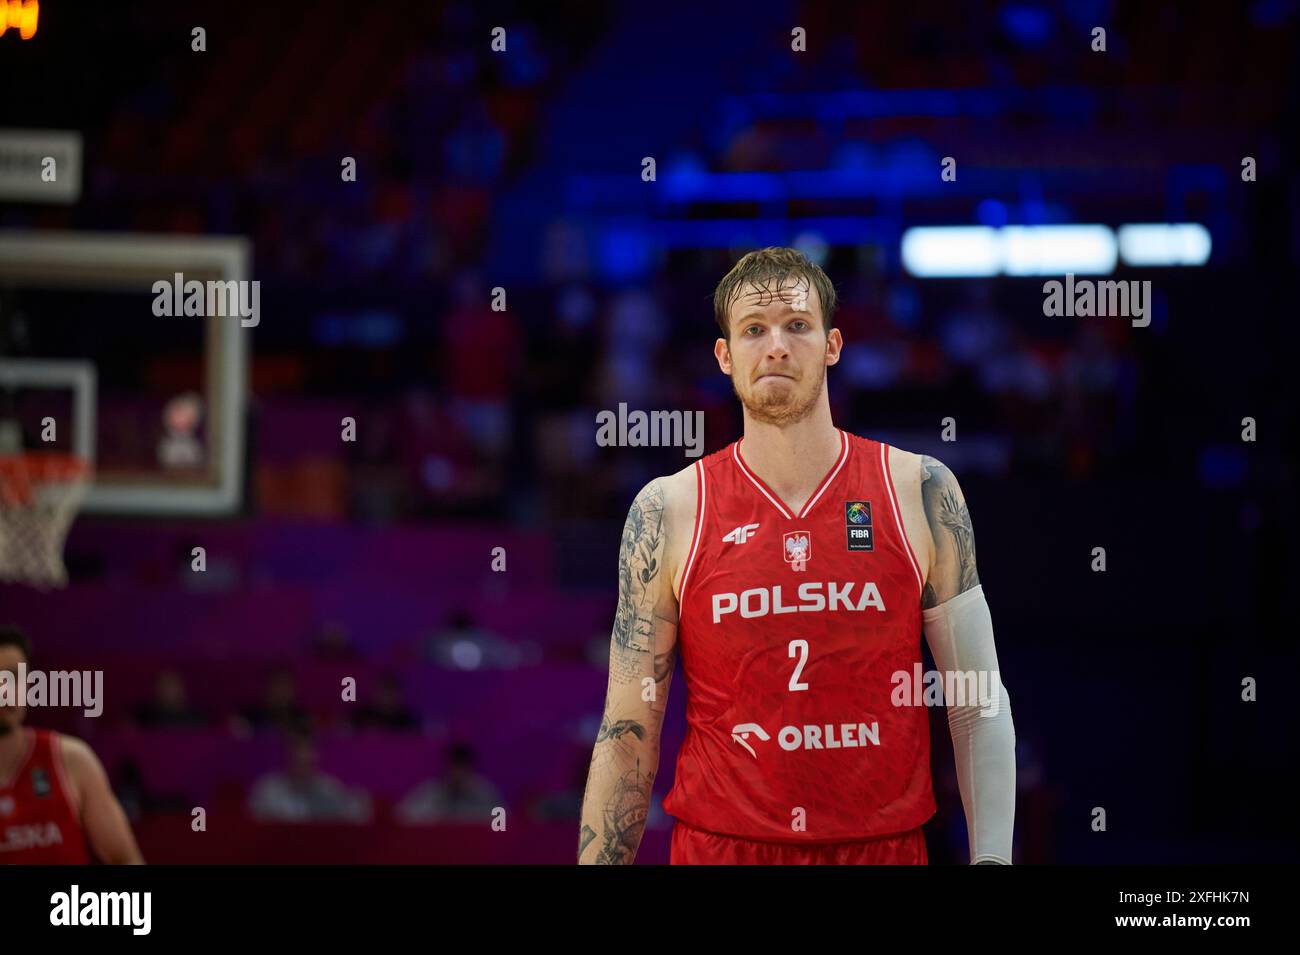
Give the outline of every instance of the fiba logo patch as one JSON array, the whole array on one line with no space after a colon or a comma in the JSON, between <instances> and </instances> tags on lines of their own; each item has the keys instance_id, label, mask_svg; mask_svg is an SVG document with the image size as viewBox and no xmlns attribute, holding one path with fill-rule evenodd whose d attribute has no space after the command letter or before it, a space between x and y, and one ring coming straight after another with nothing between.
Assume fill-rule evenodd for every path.
<instances>
[{"instance_id":1,"label":"fiba logo patch","mask_svg":"<svg viewBox=\"0 0 1300 955\"><path fill-rule=\"evenodd\" d=\"M793 571L804 571L811 556L811 540L809 531L796 531L783 534L783 559L790 564Z\"/></svg>"},{"instance_id":2,"label":"fiba logo patch","mask_svg":"<svg viewBox=\"0 0 1300 955\"><path fill-rule=\"evenodd\" d=\"M32 770L31 774L33 794L38 798L45 798L49 797L52 791L48 775L44 768L38 767Z\"/></svg>"},{"instance_id":3,"label":"fiba logo patch","mask_svg":"<svg viewBox=\"0 0 1300 955\"><path fill-rule=\"evenodd\" d=\"M845 503L847 546L848 551L874 551L874 543L871 507L870 501L854 501Z\"/></svg>"}]
</instances>

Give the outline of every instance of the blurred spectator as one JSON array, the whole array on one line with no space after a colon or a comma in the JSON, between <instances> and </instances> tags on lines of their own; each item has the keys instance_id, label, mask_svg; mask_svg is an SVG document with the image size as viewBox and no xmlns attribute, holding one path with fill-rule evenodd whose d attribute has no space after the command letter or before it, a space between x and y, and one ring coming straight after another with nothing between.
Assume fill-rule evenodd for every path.
<instances>
[{"instance_id":1,"label":"blurred spectator","mask_svg":"<svg viewBox=\"0 0 1300 955\"><path fill-rule=\"evenodd\" d=\"M457 181L476 184L490 183L499 177L505 160L506 141L482 102L471 98L460 123L443 141L447 166Z\"/></svg>"},{"instance_id":2,"label":"blurred spectator","mask_svg":"<svg viewBox=\"0 0 1300 955\"><path fill-rule=\"evenodd\" d=\"M405 704L400 683L392 673L386 673L379 679L373 703L368 702L356 708L352 725L355 730L380 729L409 732L420 729L421 721L415 710Z\"/></svg>"},{"instance_id":3,"label":"blurred spectator","mask_svg":"<svg viewBox=\"0 0 1300 955\"><path fill-rule=\"evenodd\" d=\"M292 673L288 669L280 668L273 673L268 681L263 702L258 705L245 708L242 713L242 718L249 728L258 731L277 729L292 733L305 733L311 730L311 718L307 711L298 704L296 683Z\"/></svg>"},{"instance_id":4,"label":"blurred spectator","mask_svg":"<svg viewBox=\"0 0 1300 955\"><path fill-rule=\"evenodd\" d=\"M192 803L180 794L157 794L148 789L138 766L134 760L127 758L117 764L113 789L128 818L134 823L140 820L144 814L152 812L185 811Z\"/></svg>"},{"instance_id":5,"label":"blurred spectator","mask_svg":"<svg viewBox=\"0 0 1300 955\"><path fill-rule=\"evenodd\" d=\"M973 281L967 284L967 304L949 315L940 332L940 339L947 356L957 365L980 366L987 360L997 358L1008 350L1008 332L1006 320L993 304L993 294L991 284L987 282Z\"/></svg>"},{"instance_id":6,"label":"blurred spectator","mask_svg":"<svg viewBox=\"0 0 1300 955\"><path fill-rule=\"evenodd\" d=\"M415 824L445 821L478 822L487 821L495 808L501 805L501 795L495 786L475 769L474 751L467 744L454 744L448 751L446 771L441 779L431 779L422 783L402 800L395 811L395 816L402 824Z\"/></svg>"},{"instance_id":7,"label":"blurred spectator","mask_svg":"<svg viewBox=\"0 0 1300 955\"><path fill-rule=\"evenodd\" d=\"M452 412L449 404L424 388L412 388L405 397L399 451L410 486L416 491L416 511L423 517L427 511L467 515L478 505L496 500L501 491L504 476L499 464L487 460L476 445L472 433L474 413L466 412L471 420L467 422Z\"/></svg>"},{"instance_id":8,"label":"blurred spectator","mask_svg":"<svg viewBox=\"0 0 1300 955\"><path fill-rule=\"evenodd\" d=\"M405 502L407 483L401 467L401 457L398 447L398 430L403 430L401 417L392 407L385 405L370 411L366 419L372 423L359 432L357 441L353 447L353 458L349 464L352 497L351 504L352 517L363 521L390 522L402 515Z\"/></svg>"},{"instance_id":9,"label":"blurred spectator","mask_svg":"<svg viewBox=\"0 0 1300 955\"><path fill-rule=\"evenodd\" d=\"M580 750L575 758L573 775L565 787L542 795L536 798L529 807L530 815L538 821L559 821L579 819L591 763L591 754L589 750Z\"/></svg>"},{"instance_id":10,"label":"blurred spectator","mask_svg":"<svg viewBox=\"0 0 1300 955\"><path fill-rule=\"evenodd\" d=\"M519 666L528 658L527 648L511 643L491 631L477 626L471 614L462 608L452 614L448 626L430 637L426 644L426 655L430 660L450 669L511 668Z\"/></svg>"},{"instance_id":11,"label":"blurred spectator","mask_svg":"<svg viewBox=\"0 0 1300 955\"><path fill-rule=\"evenodd\" d=\"M503 455L510 441L512 424L509 412L509 398L520 370L523 356L521 330L509 309L494 310L488 291L474 273L466 272L457 279L455 308L445 319L445 377L452 395L452 410L481 452L495 458Z\"/></svg>"},{"instance_id":12,"label":"blurred spectator","mask_svg":"<svg viewBox=\"0 0 1300 955\"><path fill-rule=\"evenodd\" d=\"M202 419L203 407L201 398L195 392L187 392L171 399L165 407L163 415L164 435L159 443L157 452L158 462L166 469L181 469L202 467L204 450L196 434Z\"/></svg>"},{"instance_id":13,"label":"blurred spectator","mask_svg":"<svg viewBox=\"0 0 1300 955\"><path fill-rule=\"evenodd\" d=\"M199 593L214 593L227 592L239 584L240 570L236 561L231 557L215 553L206 553L203 573L195 573L196 558L191 544L183 541L177 541L172 552L173 563L170 573L179 588L187 591Z\"/></svg>"},{"instance_id":14,"label":"blurred spectator","mask_svg":"<svg viewBox=\"0 0 1300 955\"><path fill-rule=\"evenodd\" d=\"M152 729L189 728L206 726L209 721L205 714L189 705L185 683L181 675L173 670L163 670L156 679L153 698L148 702L139 705L131 712L135 722L142 727Z\"/></svg>"},{"instance_id":15,"label":"blurred spectator","mask_svg":"<svg viewBox=\"0 0 1300 955\"><path fill-rule=\"evenodd\" d=\"M979 381L982 389L991 394L1010 396L1030 402L1045 401L1056 387L1052 371L1025 336L1013 334L1007 336L1007 344L1005 348L985 358L979 374Z\"/></svg>"},{"instance_id":16,"label":"blurred spectator","mask_svg":"<svg viewBox=\"0 0 1300 955\"><path fill-rule=\"evenodd\" d=\"M594 391L599 345L594 327L598 302L586 285L575 282L554 291L553 316L546 335L536 337L530 347L527 402L532 421L532 443L537 456L537 472L544 485L542 491L549 500L545 511L555 518L566 513L565 504L580 483L588 487L596 461Z\"/></svg>"},{"instance_id":17,"label":"blurred spectator","mask_svg":"<svg viewBox=\"0 0 1300 955\"><path fill-rule=\"evenodd\" d=\"M357 649L344 625L336 621L329 621L323 625L312 643L312 655L321 660L355 660L358 655Z\"/></svg>"},{"instance_id":18,"label":"blurred spectator","mask_svg":"<svg viewBox=\"0 0 1300 955\"><path fill-rule=\"evenodd\" d=\"M286 769L265 774L253 785L248 804L250 813L259 820L299 822L314 821L369 821L371 812L369 796L362 790L349 788L336 778L318 770L316 748L310 736L296 734L289 737Z\"/></svg>"},{"instance_id":19,"label":"blurred spectator","mask_svg":"<svg viewBox=\"0 0 1300 955\"><path fill-rule=\"evenodd\" d=\"M646 291L635 289L618 293L610 303L606 335L606 345L601 370L601 400L604 407L617 407L619 402L625 402L633 409L649 410L657 399L658 377L655 372L654 359L664 337L667 323L655 299Z\"/></svg>"}]
</instances>

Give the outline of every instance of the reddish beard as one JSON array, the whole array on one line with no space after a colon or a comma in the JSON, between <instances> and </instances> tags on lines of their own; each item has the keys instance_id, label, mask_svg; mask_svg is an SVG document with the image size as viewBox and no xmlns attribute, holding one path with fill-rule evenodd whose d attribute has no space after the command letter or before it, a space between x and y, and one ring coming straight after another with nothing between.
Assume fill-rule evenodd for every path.
<instances>
[{"instance_id":1,"label":"reddish beard","mask_svg":"<svg viewBox=\"0 0 1300 955\"><path fill-rule=\"evenodd\" d=\"M734 392L752 418L760 422L779 426L798 422L812 414L820 398L825 381L825 365L818 365L819 375L815 386L806 394L800 394L797 382L791 379L792 387L787 393L769 392L762 397L753 394L745 395L737 388L734 367L731 377Z\"/></svg>"}]
</instances>

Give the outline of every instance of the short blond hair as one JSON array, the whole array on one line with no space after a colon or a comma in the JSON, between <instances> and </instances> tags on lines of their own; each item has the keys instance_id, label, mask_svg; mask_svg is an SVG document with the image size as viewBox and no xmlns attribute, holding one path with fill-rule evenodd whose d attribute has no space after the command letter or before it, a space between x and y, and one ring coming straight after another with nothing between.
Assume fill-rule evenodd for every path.
<instances>
[{"instance_id":1,"label":"short blond hair","mask_svg":"<svg viewBox=\"0 0 1300 955\"><path fill-rule=\"evenodd\" d=\"M746 253L718 284L714 296L715 319L725 339L730 339L729 308L747 286L770 290L774 298L791 277L806 279L817 291L821 306L824 331L828 336L832 326L832 319L837 306L837 296L832 282L823 270L797 249L782 247L768 247Z\"/></svg>"}]
</instances>

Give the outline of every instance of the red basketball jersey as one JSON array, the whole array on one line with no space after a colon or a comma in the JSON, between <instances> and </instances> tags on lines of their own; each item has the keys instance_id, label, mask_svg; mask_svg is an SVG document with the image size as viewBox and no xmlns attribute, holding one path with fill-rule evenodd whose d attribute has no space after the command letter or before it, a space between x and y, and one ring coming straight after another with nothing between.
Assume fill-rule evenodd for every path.
<instances>
[{"instance_id":1,"label":"red basketball jersey","mask_svg":"<svg viewBox=\"0 0 1300 955\"><path fill-rule=\"evenodd\" d=\"M687 690L687 730L664 810L693 827L753 840L801 843L860 840L915 829L935 811L929 767L929 725L925 707L892 705L893 675L902 670L910 680L921 659L921 569L905 536L887 464L888 445L840 431L842 454L797 515L745 465L742 440L696 462L698 501L693 539L680 587L679 648Z\"/></svg>"},{"instance_id":2,"label":"red basketball jersey","mask_svg":"<svg viewBox=\"0 0 1300 955\"><path fill-rule=\"evenodd\" d=\"M27 755L9 781L0 780L0 864L41 864L58 865L87 864L90 859L79 817L71 802L71 791L57 747L58 735L50 730L19 730L27 734Z\"/></svg>"}]
</instances>

